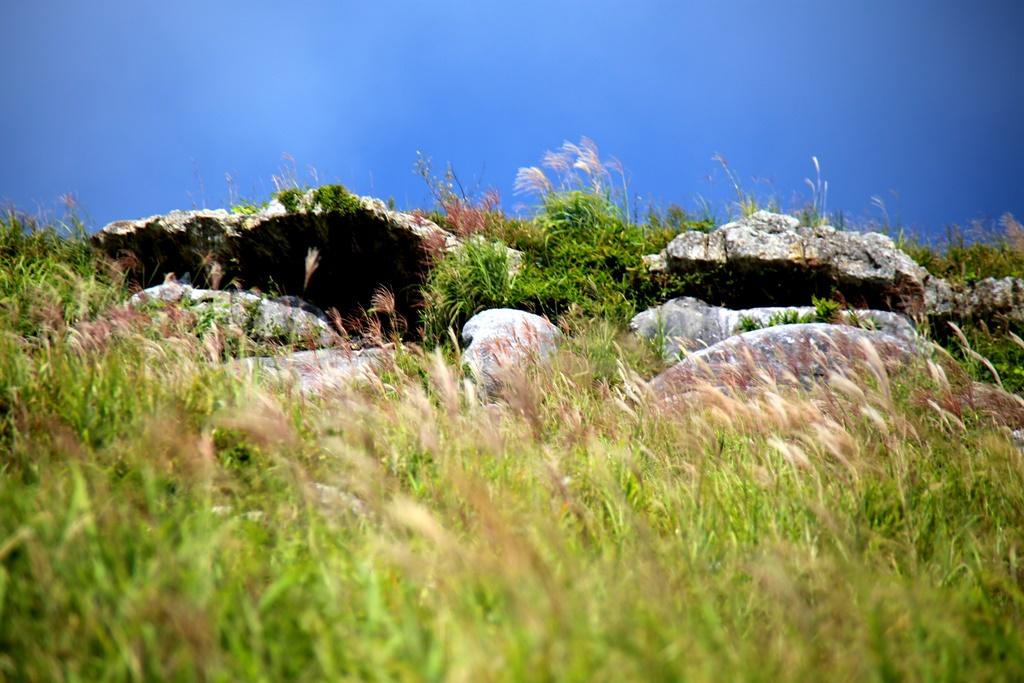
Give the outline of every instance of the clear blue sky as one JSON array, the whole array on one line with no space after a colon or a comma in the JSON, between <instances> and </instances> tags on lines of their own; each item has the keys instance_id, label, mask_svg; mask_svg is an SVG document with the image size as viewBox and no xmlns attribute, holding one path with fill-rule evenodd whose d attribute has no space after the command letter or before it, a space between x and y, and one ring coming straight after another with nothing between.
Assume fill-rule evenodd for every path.
<instances>
[{"instance_id":1,"label":"clear blue sky","mask_svg":"<svg viewBox=\"0 0 1024 683\"><path fill-rule=\"evenodd\" d=\"M55 209L60 194L75 193L91 225L195 206L223 206L229 199L227 173L242 196L264 199L285 153L294 158L302 179L315 166L321 181L341 181L357 192L395 198L404 207L429 205L426 187L412 170L419 149L441 167L449 160L466 183L497 186L507 209L524 200L511 192L517 167L536 164L545 150L586 134L626 165L635 194L693 208L698 194L724 205L727 187L709 157L720 152L752 190L768 194L767 178L785 205L802 192L815 154L830 185L829 208L871 217L870 196L881 195L904 223L926 231L1010 211L1024 218L1024 48L1024 2L1018 0L806 0L546 1L314 2L98 0L4 0L0 64L0 200L24 210Z\"/></svg>"}]
</instances>

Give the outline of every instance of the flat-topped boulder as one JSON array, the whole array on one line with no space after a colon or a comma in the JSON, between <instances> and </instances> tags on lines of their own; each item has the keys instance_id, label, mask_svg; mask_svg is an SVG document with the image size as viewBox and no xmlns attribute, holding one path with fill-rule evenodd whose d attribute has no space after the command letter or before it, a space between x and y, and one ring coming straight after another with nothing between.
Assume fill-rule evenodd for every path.
<instances>
[{"instance_id":1,"label":"flat-topped boulder","mask_svg":"<svg viewBox=\"0 0 1024 683\"><path fill-rule=\"evenodd\" d=\"M895 245L891 238L880 233L844 231L829 226L801 227L798 218L759 210L751 215L721 226L710 232L686 231L674 238L661 253L645 258L652 271L704 274L698 285L704 292L689 292L733 308L797 305L809 302L811 296L828 297L838 295L853 307L905 312L913 315L926 311L926 288L931 275Z\"/></svg>"},{"instance_id":2,"label":"flat-topped boulder","mask_svg":"<svg viewBox=\"0 0 1024 683\"><path fill-rule=\"evenodd\" d=\"M299 296L324 310L336 309L343 317L356 316L371 306L371 298L382 286L395 294L397 313L414 322L422 301L421 286L426 277L428 256L454 248L460 243L455 237L432 222L417 215L391 210L378 199L351 195L339 186L327 186L314 191L291 193L286 206L277 200L252 213L234 213L223 210L176 211L137 220L111 222L93 237L94 244L126 266L130 277L144 287L163 281L167 273L189 274L196 285L220 284ZM316 267L309 272L314 255Z\"/></svg>"}]
</instances>

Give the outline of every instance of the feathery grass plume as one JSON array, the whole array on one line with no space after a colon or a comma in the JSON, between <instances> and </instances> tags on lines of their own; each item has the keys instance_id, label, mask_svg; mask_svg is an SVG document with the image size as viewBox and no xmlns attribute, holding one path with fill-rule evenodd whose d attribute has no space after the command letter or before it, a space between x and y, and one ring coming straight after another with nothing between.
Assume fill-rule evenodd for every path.
<instances>
[{"instance_id":1,"label":"feathery grass plume","mask_svg":"<svg viewBox=\"0 0 1024 683\"><path fill-rule=\"evenodd\" d=\"M1005 236L1011 247L1024 255L1024 227L1011 213L1007 212L1002 215L1000 219L1000 224L1003 230Z\"/></svg>"},{"instance_id":2,"label":"feathery grass plume","mask_svg":"<svg viewBox=\"0 0 1024 683\"><path fill-rule=\"evenodd\" d=\"M219 290L220 288L224 273L223 269L219 262L215 261L210 261L208 267L208 277L210 289Z\"/></svg>"},{"instance_id":3,"label":"feathery grass plume","mask_svg":"<svg viewBox=\"0 0 1024 683\"><path fill-rule=\"evenodd\" d=\"M517 194L535 194L543 198L554 193L576 191L587 193L620 203L624 218L629 216L628 182L621 162L613 157L606 160L601 159L598 147L592 139L583 136L577 144L565 140L559 149L546 151L542 158L542 165L558 177L557 184L553 183L539 166L522 167L518 170L514 186ZM612 187L612 171L621 178L622 190L614 191Z\"/></svg>"},{"instance_id":4,"label":"feathery grass plume","mask_svg":"<svg viewBox=\"0 0 1024 683\"><path fill-rule=\"evenodd\" d=\"M745 192L737 174L730 166L725 157L719 153L715 153L710 159L719 164L726 176L736 196L736 206L741 216L749 216L756 212L759 208L758 202L754 196Z\"/></svg>"},{"instance_id":5,"label":"feathery grass plume","mask_svg":"<svg viewBox=\"0 0 1024 683\"><path fill-rule=\"evenodd\" d=\"M954 333L959 342L964 353L975 360L981 363L989 372L999 388L1003 389L1002 381L998 372L989 360L972 348L966 336L958 325L950 321L947 323Z\"/></svg>"},{"instance_id":6,"label":"feathery grass plume","mask_svg":"<svg viewBox=\"0 0 1024 683\"><path fill-rule=\"evenodd\" d=\"M307 252L304 263L304 272L303 291L307 290L310 279L319 266L320 260L320 254L319 249L315 247L311 247Z\"/></svg>"},{"instance_id":7,"label":"feathery grass plume","mask_svg":"<svg viewBox=\"0 0 1024 683\"><path fill-rule=\"evenodd\" d=\"M806 222L813 227L827 224L829 220L827 213L828 182L822 180L820 165L817 157L812 155L811 160L815 170L815 179L805 178L805 183L810 189L812 196L811 205L809 209L805 211L807 215ZM885 214L884 203L880 206ZM878 197L873 197L872 201L877 199L881 201Z\"/></svg>"},{"instance_id":8,"label":"feathery grass plume","mask_svg":"<svg viewBox=\"0 0 1024 683\"><path fill-rule=\"evenodd\" d=\"M514 184L514 189L517 194L535 194L543 196L553 191L553 186L542 169L535 166L523 167L518 170Z\"/></svg>"}]
</instances>

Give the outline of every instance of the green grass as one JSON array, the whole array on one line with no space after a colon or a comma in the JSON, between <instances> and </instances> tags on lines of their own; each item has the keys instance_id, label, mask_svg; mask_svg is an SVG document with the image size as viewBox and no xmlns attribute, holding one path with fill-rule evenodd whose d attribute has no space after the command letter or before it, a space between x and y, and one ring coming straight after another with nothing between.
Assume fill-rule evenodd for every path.
<instances>
[{"instance_id":1,"label":"green grass","mask_svg":"<svg viewBox=\"0 0 1024 683\"><path fill-rule=\"evenodd\" d=\"M457 331L472 314L487 307L504 306L520 308L558 320L562 318L606 319L622 327L637 312L661 303L683 287L678 275L651 276L643 262L643 256L660 251L681 229L706 229L706 222L690 220L679 211L669 211L665 218L653 213L647 224L637 225L627 221L609 197L575 190L547 194L536 217L530 221L510 220L493 213L466 250L448 255L431 274L424 320L427 339L435 343L447 340L446 324ZM506 244L522 254L513 277L505 275L511 264L505 254Z\"/></svg>"},{"instance_id":2,"label":"green grass","mask_svg":"<svg viewBox=\"0 0 1024 683\"><path fill-rule=\"evenodd\" d=\"M901 240L900 246L930 272L959 285L967 285L985 278L1024 277L1024 228L1008 213L1001 219L999 231L976 226L969 233L955 227L949 229L944 239L933 245L920 240ZM1024 336L1024 325L1008 320L967 321L961 326L971 349L985 357L996 370L1006 388L1016 393L1024 393L1024 348L1014 342L1011 335ZM946 324L932 326L931 336L959 359L974 377L982 381L993 381L992 371L963 349L961 341Z\"/></svg>"},{"instance_id":3,"label":"green grass","mask_svg":"<svg viewBox=\"0 0 1024 683\"><path fill-rule=\"evenodd\" d=\"M666 680L1020 680L1024 673L1024 461L984 402L965 406L966 378L949 362L944 375L919 367L858 390L839 385L828 393L737 401L710 394L666 414L647 397L637 375L659 370L656 354L623 334L616 319L573 317L565 345L548 368L524 367L499 405L485 406L468 393L457 361L406 343L379 380L324 399L307 399L233 375L186 327L158 326L115 305L127 294L117 277L80 239L24 230L7 218L0 255L4 290L0 325L0 680Z\"/></svg>"},{"instance_id":4,"label":"green grass","mask_svg":"<svg viewBox=\"0 0 1024 683\"><path fill-rule=\"evenodd\" d=\"M989 277L1001 278L1010 277L1024 278L1024 229L1008 214L1001 220L1002 230L984 229L976 226L970 233L956 227L949 228L943 240L933 244L917 239L902 239L900 246L914 259L932 273L956 283L970 283Z\"/></svg>"}]
</instances>

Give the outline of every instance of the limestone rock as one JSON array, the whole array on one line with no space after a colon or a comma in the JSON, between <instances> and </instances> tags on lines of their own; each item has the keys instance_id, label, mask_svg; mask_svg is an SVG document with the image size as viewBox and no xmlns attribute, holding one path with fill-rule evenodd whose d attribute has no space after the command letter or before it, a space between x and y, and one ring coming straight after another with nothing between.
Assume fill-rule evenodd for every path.
<instances>
[{"instance_id":1,"label":"limestone rock","mask_svg":"<svg viewBox=\"0 0 1024 683\"><path fill-rule=\"evenodd\" d=\"M463 327L462 338L466 346L463 355L464 362L469 365L485 395L493 395L501 388L502 374L532 358L542 359L554 352L561 338L561 332L546 319L531 313L513 309L489 309L475 315Z\"/></svg>"},{"instance_id":2,"label":"limestone rock","mask_svg":"<svg viewBox=\"0 0 1024 683\"><path fill-rule=\"evenodd\" d=\"M1008 277L1000 278L988 277L974 283L961 295L960 318L986 319L1004 317L1017 322L1024 322L1024 279Z\"/></svg>"},{"instance_id":3,"label":"limestone rock","mask_svg":"<svg viewBox=\"0 0 1024 683\"><path fill-rule=\"evenodd\" d=\"M751 304L784 305L805 301L812 295L830 296L835 289L853 306L919 314L924 312L926 284L931 276L895 245L890 238L880 233L841 231L829 226L800 227L797 218L760 211L737 221L723 225L709 233L694 231L684 232L671 241L663 252L647 259L649 267L678 273L711 272L720 267L730 282L719 284L718 292L723 304L748 308Z\"/></svg>"},{"instance_id":4,"label":"limestone rock","mask_svg":"<svg viewBox=\"0 0 1024 683\"><path fill-rule=\"evenodd\" d=\"M635 316L630 323L630 330L648 340L660 340L665 358L676 358L684 352L698 350L715 344L740 332L741 323L745 318L767 326L773 316L790 312L800 317L814 316L816 309L810 306L792 307L766 307L736 310L712 305L691 297L679 297L657 307L649 309ZM848 322L890 334L910 342L917 338L916 329L903 314L873 310L854 311L842 311L838 314Z\"/></svg>"},{"instance_id":5,"label":"limestone rock","mask_svg":"<svg viewBox=\"0 0 1024 683\"><path fill-rule=\"evenodd\" d=\"M319 349L292 353L280 356L246 358L235 362L236 367L248 372L254 372L273 382L281 382L295 385L304 395L318 395L341 389L357 381L369 379L387 357L387 350L380 348L369 348L360 350L338 349Z\"/></svg>"},{"instance_id":6,"label":"limestone rock","mask_svg":"<svg viewBox=\"0 0 1024 683\"><path fill-rule=\"evenodd\" d=\"M667 400L674 400L702 386L711 385L727 391L754 391L760 387L773 385L808 388L827 379L830 373L848 374L857 370L860 365L871 362L870 344L887 369L897 367L921 352L918 346L898 337L881 332L840 325L814 323L770 327L734 336L690 355L652 380L649 385L655 396Z\"/></svg>"},{"instance_id":7,"label":"limestone rock","mask_svg":"<svg viewBox=\"0 0 1024 683\"><path fill-rule=\"evenodd\" d=\"M171 280L160 285L138 292L130 298L129 305L136 308L144 307L151 302L161 304L175 303L196 314L199 319L213 322L240 336L244 335L256 341L299 342L319 347L330 345L338 339L325 313L296 297L280 297L273 299L249 291L196 289L189 285Z\"/></svg>"},{"instance_id":8,"label":"limestone rock","mask_svg":"<svg viewBox=\"0 0 1024 683\"><path fill-rule=\"evenodd\" d=\"M167 273L191 273L197 285L217 279L244 288L274 289L301 296L325 311L335 307L344 318L371 307L371 298L381 286L396 294L396 311L409 322L417 320L428 255L455 248L460 243L453 235L420 216L390 210L380 200L359 196L351 211L327 211L310 202L310 192L299 201L299 210L289 213L278 201L254 214L236 214L223 210L177 211L133 221L119 221L109 224L93 237L94 243L107 254L125 264L131 277L144 286L163 279ZM306 283L306 262L311 248L318 250L319 264Z\"/></svg>"}]
</instances>

